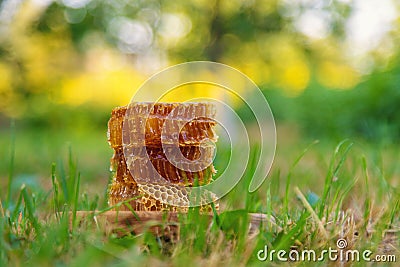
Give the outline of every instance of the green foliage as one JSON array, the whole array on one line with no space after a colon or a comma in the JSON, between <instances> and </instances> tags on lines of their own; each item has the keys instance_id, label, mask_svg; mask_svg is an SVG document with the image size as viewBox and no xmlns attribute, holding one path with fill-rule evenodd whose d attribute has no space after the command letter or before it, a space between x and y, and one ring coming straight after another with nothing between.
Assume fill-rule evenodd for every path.
<instances>
[{"instance_id":1,"label":"green foliage","mask_svg":"<svg viewBox=\"0 0 400 267\"><path fill-rule=\"evenodd\" d=\"M399 78L400 64L398 60L379 62L384 60L376 56L372 74L360 76L362 83L350 83L346 90L332 88L320 81L329 78L338 80L334 85L346 81L345 77L329 77L329 73L321 74L323 62L334 62L337 69L347 64L340 45L344 37L344 29L353 8L352 4L336 1L321 3L323 11L330 14L330 36L319 43L308 39L295 28L294 8L300 16L310 7L305 3L287 3L283 1L255 1L249 4L239 1L185 2L133 1L112 1L94 0L74 8L70 4L56 1L38 10L36 16L29 16L29 8L22 4L15 12L23 25L18 28L8 27L12 38L0 40L0 73L5 77L0 89L0 125L7 125L10 117L17 117L17 125L40 129L65 127L89 130L104 130L111 108L117 104L127 103L136 85L129 85L129 77L140 71L130 65L122 76L116 75L123 63L107 66L111 73L99 68L103 63L95 60L102 57L109 58L109 62L118 61L117 57L137 58L141 66L140 57L149 52L165 53L173 62L182 62L190 60L212 60L232 65L245 73L263 88L278 122L293 122L313 139L331 138L337 141L346 138L363 138L374 141L389 141L398 140L400 129L398 105L400 99ZM140 51L125 51L123 41L116 27L122 18L128 23L139 22L149 26L152 33L151 42ZM189 20L190 28L184 35L172 41L163 35L163 15ZM246 122L252 122L252 115L243 106L238 108ZM112 97L129 91L125 103ZM399 50L394 46L392 58L396 58ZM99 95L101 90L114 92L103 96ZM291 68L295 70L294 75L284 76ZM307 77L302 83L296 75ZM20 44L31 43L36 45L26 46ZM139 84L143 81L131 78ZM343 71L342 76L352 71ZM103 83L105 88L98 89ZM144 78L151 74L146 72Z\"/></svg>"},{"instance_id":2,"label":"green foliage","mask_svg":"<svg viewBox=\"0 0 400 267\"><path fill-rule=\"evenodd\" d=\"M400 115L398 102L400 102L400 74L400 65L398 62L396 66L386 71L377 71L367 77L365 81L360 84L353 90L331 90L322 88L317 85L311 85L302 95L292 98L287 98L278 91L266 89L264 91L278 122L291 122L299 126L303 133L313 139L325 139L340 140L346 138L352 138L356 140L365 140L378 143L393 142L398 142L400 135Z\"/></svg>"}]
</instances>

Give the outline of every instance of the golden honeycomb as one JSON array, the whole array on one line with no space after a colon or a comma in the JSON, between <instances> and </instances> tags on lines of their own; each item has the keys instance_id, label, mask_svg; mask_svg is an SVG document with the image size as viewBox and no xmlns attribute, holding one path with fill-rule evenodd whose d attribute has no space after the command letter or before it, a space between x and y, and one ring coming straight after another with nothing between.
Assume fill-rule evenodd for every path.
<instances>
[{"instance_id":1,"label":"golden honeycomb","mask_svg":"<svg viewBox=\"0 0 400 267\"><path fill-rule=\"evenodd\" d=\"M162 148L146 147L143 150L139 148L127 150L133 155L137 155L130 160L130 167L129 169L123 152L123 148L114 148L114 154L111 160L111 171L116 173L115 177L118 182L134 182L134 177L139 181L152 182L152 178L159 174L169 182L184 185L193 185L195 178L200 185L209 183L215 171L212 165L199 171L188 171L192 168L200 169L203 168L202 163L195 163L182 169L176 167L166 157ZM200 153L200 148L192 146L185 146L179 148L185 158L191 160L197 159ZM204 153L212 156L214 148L211 145ZM183 166L191 163L182 163Z\"/></svg>"},{"instance_id":2,"label":"golden honeycomb","mask_svg":"<svg viewBox=\"0 0 400 267\"><path fill-rule=\"evenodd\" d=\"M111 169L114 173L113 180L109 188L109 204L113 205L131 199L129 203L134 210L156 211L161 210L185 211L189 205L188 192L184 186L193 186L196 180L200 185L210 183L215 172L213 165L211 164L214 153L214 146L203 144L205 140L217 141L217 137L213 129L214 125L215 107L208 103L191 103L187 104L175 103L135 103L127 107L118 107L113 109L108 125L108 140L110 145L114 150L114 154L111 160ZM210 205L203 205L206 197L204 194L199 200L203 210L210 209ZM129 131L127 136L123 136L128 128L124 129L124 123L128 123ZM178 162L183 166L189 165L183 168L176 167L173 162ZM179 141L179 153L176 152L176 145L170 145ZM164 180L170 183L160 183L159 177ZM209 195L216 204L215 195ZM182 154L185 159L181 160ZM165 204L166 201L172 205Z\"/></svg>"},{"instance_id":3,"label":"golden honeycomb","mask_svg":"<svg viewBox=\"0 0 400 267\"><path fill-rule=\"evenodd\" d=\"M123 133L122 128L125 120L131 132L126 133L125 142L130 146L160 146L162 137L163 137L162 144L172 144L177 138L174 134L179 133L179 144L184 145L196 145L205 140L209 140L215 142L217 141L217 136L214 131L215 122L212 118L216 115L213 105L200 103L195 105L183 105L179 106L178 103L154 104L154 109L151 109L151 105L147 103L142 103L130 106L118 107L113 110L111 118L108 124L108 141L112 148L118 147L122 146ZM129 113L127 118L124 117L127 112ZM164 124L169 127L163 129ZM177 114L170 114L171 111ZM179 131L179 126L183 126Z\"/></svg>"}]
</instances>

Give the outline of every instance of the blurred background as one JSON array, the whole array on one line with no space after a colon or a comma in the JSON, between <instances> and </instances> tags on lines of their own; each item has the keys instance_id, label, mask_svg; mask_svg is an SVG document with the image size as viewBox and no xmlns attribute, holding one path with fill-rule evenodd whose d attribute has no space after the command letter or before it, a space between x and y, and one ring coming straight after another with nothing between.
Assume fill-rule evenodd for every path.
<instances>
[{"instance_id":1,"label":"blurred background","mask_svg":"<svg viewBox=\"0 0 400 267\"><path fill-rule=\"evenodd\" d=\"M11 170L15 178L16 189L22 183L34 184L43 177L49 187L52 161L62 170L67 161L70 149L85 182L105 187L109 177L109 162L112 152L106 141L107 121L114 106L128 104L134 92L146 78L168 66L194 60L209 60L227 64L245 73L262 89L273 111L278 129L278 148L315 139L337 142L346 138L374 144L387 144L395 146L400 136L400 2L393 0L227 0L164 1L46 0L3 0L0 5L0 187L4 188ZM252 120L239 105L237 110L250 125ZM15 147L15 159L11 156Z\"/></svg>"}]
</instances>

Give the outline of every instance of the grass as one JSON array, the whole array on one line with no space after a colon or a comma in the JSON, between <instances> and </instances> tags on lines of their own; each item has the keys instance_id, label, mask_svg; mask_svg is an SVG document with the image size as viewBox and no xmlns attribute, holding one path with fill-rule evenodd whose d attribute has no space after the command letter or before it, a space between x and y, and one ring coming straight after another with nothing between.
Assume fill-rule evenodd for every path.
<instances>
[{"instance_id":1,"label":"grass","mask_svg":"<svg viewBox=\"0 0 400 267\"><path fill-rule=\"evenodd\" d=\"M83 167L78 167L79 153L76 159L72 149L68 149L65 166L57 159L57 164L49 162L47 178L31 183L23 183L16 188L18 159L13 140L7 161L0 163L8 165L8 182L1 187L0 210L0 266L19 266L26 264L48 266L78 266L187 265L200 266L221 264L263 266L267 263L257 260L257 253L266 246L270 249L298 250L313 249L319 252L329 247L336 248L336 240L345 237L351 249L370 250L375 254L395 254L399 262L399 208L400 202L399 185L398 146L377 147L373 145L345 140L334 146L328 142L305 142L301 140L296 144L280 145L270 177L259 190L253 193L247 192L251 171L242 180L221 202L221 211L214 214L212 227L196 208L180 216L181 226L177 241L154 237L150 232L122 237L113 234L107 235L89 222L77 223L76 210L96 210L101 213L107 210L104 184L92 179L87 183L96 189L88 190L83 185L88 174ZM248 234L248 212L261 212L274 219L261 226L257 233ZM353 263L364 267L365 262ZM327 258L324 262L314 264L327 265ZM47 181L51 186L40 186ZM309 265L298 261L297 265ZM71 218L73 223L70 229L69 224ZM105 173L102 179L108 179ZM280 264L275 258L274 264Z\"/></svg>"}]
</instances>

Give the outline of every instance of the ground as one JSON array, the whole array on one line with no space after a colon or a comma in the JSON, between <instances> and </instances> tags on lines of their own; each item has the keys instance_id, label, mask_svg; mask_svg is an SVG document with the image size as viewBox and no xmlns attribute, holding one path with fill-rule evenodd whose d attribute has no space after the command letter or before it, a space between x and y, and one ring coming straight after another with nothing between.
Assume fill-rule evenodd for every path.
<instances>
[{"instance_id":1,"label":"ground","mask_svg":"<svg viewBox=\"0 0 400 267\"><path fill-rule=\"evenodd\" d=\"M18 266L27 262L36 265L52 265L93 266L106 265L129 266L133 264L146 265L216 265L220 264L247 265L264 265L265 250L303 251L315 250L317 256L325 249L337 249L339 242L346 242L346 251L371 251L370 259L383 259L388 261L399 260L399 185L398 146L363 142L359 140L344 140L340 142L328 140L310 140L300 135L289 125L278 125L278 143L275 161L267 181L254 194L246 191L251 170L235 188L221 200L220 211L210 219L203 219L195 209L180 217L180 230L174 238L163 235L156 237L149 232L133 235L104 234L104 229L95 227L89 222L75 223L71 230L69 223L77 210L96 210L101 215L107 210L106 189L109 178L108 161L112 151L106 145L104 133L93 133L89 136L84 133L64 133L49 141L39 132L23 133L15 132L15 158L11 168L11 150L4 151L6 160L2 162L0 236L1 264ZM269 219L258 228L249 232L248 212L263 213ZM12 147L8 132L3 132L2 147ZM356 265L365 266L365 260L361 259ZM279 259L275 254L273 261L278 265ZM297 263L307 265L307 259ZM64 143L69 135L70 145ZM324 265L330 260L326 255ZM31 138L36 138L37 142L30 142ZM12 182L9 188L9 176Z\"/></svg>"}]
</instances>

